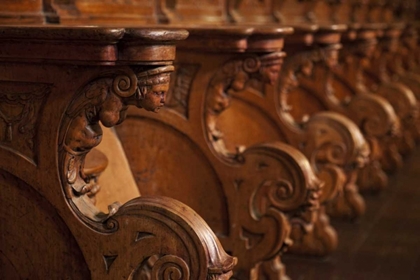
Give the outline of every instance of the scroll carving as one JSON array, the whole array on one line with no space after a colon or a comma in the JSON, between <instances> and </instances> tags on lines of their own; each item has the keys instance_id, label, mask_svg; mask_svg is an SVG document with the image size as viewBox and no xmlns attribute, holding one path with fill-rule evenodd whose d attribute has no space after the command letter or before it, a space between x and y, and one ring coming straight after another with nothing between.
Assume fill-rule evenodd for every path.
<instances>
[{"instance_id":1,"label":"scroll carving","mask_svg":"<svg viewBox=\"0 0 420 280\"><path fill-rule=\"evenodd\" d=\"M110 211L108 215L100 212L86 201L86 195L95 187L95 183L90 181L83 171L84 161L87 153L101 142L102 132L99 121L106 127L111 127L120 123L125 119L128 105L134 105L147 110L156 112L163 106L165 96L169 83L169 73L173 71L173 65L144 71L121 70L120 75L114 77L105 75L91 82L83 88L79 97L72 102L66 112L67 122L63 127L60 145L60 152L62 163L63 180L65 184L65 192L67 197L84 216L95 222L102 222L117 211L119 206L115 204L110 206Z\"/></svg>"},{"instance_id":2,"label":"scroll carving","mask_svg":"<svg viewBox=\"0 0 420 280\"><path fill-rule=\"evenodd\" d=\"M343 90L347 91L351 96L344 102L345 107L353 121L358 125L369 144L371 152L370 163L361 170L357 182L362 190L380 190L386 187L387 181L387 177L383 169L381 162L393 162L397 165L401 162L401 158L395 148L396 140L400 132L400 123L391 105L381 96L372 94L369 90L366 84L366 77L363 70L368 67L370 58L373 54L376 44L376 39L373 37L368 37L369 33L366 33L367 38L358 39L345 45L342 55L342 59L339 67L333 69L335 82L343 85Z\"/></svg>"},{"instance_id":3,"label":"scroll carving","mask_svg":"<svg viewBox=\"0 0 420 280\"><path fill-rule=\"evenodd\" d=\"M280 69L282 61L283 53L277 52L258 57L253 56L243 59L237 59L226 62L218 72L214 75L209 84L206 95L205 108L205 120L208 139L212 147L217 154L226 160L230 161L235 160L240 160L240 155L242 148L238 147L236 152L228 151L224 143L223 134L217 127L217 120L221 113L229 107L231 98L230 93L233 91L241 91L253 81L259 83L261 88L263 83L274 84L277 79Z\"/></svg>"},{"instance_id":4,"label":"scroll carving","mask_svg":"<svg viewBox=\"0 0 420 280\"><path fill-rule=\"evenodd\" d=\"M351 121L335 113L318 113L311 116L306 116L299 124L289 113L291 107L288 103L288 96L293 93L293 89L298 87L311 93L324 102L326 107L330 103L339 104L334 95L334 91L331 85L332 74L330 70L336 64L338 46L334 45L327 48L301 52L287 59L283 68L283 73L279 89L280 116L287 123L289 128L295 128L295 133L304 133L300 141L301 148L311 161L312 165L321 178L325 177L327 183L324 189L323 202L335 199L333 203L346 204L351 201L356 204L338 208L348 210L335 215L341 216L359 216L363 213L364 205L363 200L357 192L343 192L350 185L349 178L353 178L350 172L355 172L367 162L369 152L369 148L359 130ZM346 200L341 197L345 194L355 198ZM300 131L296 130L298 126Z\"/></svg>"},{"instance_id":5,"label":"scroll carving","mask_svg":"<svg viewBox=\"0 0 420 280\"><path fill-rule=\"evenodd\" d=\"M390 39L381 40L374 54L369 68L365 69L365 74L370 76L376 83L373 84L370 89L383 97L390 102L399 118L400 118L402 131L401 138L399 141L398 150L401 154L406 155L412 152L415 145L414 140L417 133L415 124L418 113L417 103L413 91L408 87L406 85L396 81L392 81L387 66L391 61L398 61L394 54L398 45L397 38L388 38ZM387 168L390 171L394 171L402 165L396 163L394 167ZM395 69L398 70L401 66L394 62ZM386 161L384 165L390 165Z\"/></svg>"},{"instance_id":6,"label":"scroll carving","mask_svg":"<svg viewBox=\"0 0 420 280\"><path fill-rule=\"evenodd\" d=\"M241 215L238 222L241 226L239 235L249 253L245 262L251 264L258 260L266 259L259 267L259 273L266 275L275 275L279 277L284 274L284 269L276 255L289 247L292 243L289 237L290 225L310 231L313 223L313 213L319 208L319 200L322 184L313 172L307 160L302 154L291 147L282 143L276 143L257 145L248 148L243 152L244 168L242 177L238 182L237 191L235 196L241 200L240 205L249 205L249 216ZM241 259L238 265L240 271L244 264ZM239 272L238 279L242 279Z\"/></svg>"},{"instance_id":7,"label":"scroll carving","mask_svg":"<svg viewBox=\"0 0 420 280\"><path fill-rule=\"evenodd\" d=\"M36 160L36 156L34 148L34 143L36 135L36 127L40 110L50 91L51 86L47 84L0 81L0 86L3 90L0 93L0 145L14 150L17 154L24 155L27 160L35 164Z\"/></svg>"},{"instance_id":8,"label":"scroll carving","mask_svg":"<svg viewBox=\"0 0 420 280\"><path fill-rule=\"evenodd\" d=\"M238 215L240 219L236 223L241 225L238 235L243 244L239 246L236 252L240 252L246 248L246 256L238 264L238 271L235 277L241 279L246 277L247 269L264 260L258 272L254 269L252 273L261 273L265 275L275 275L279 277L285 273L282 267L273 259L283 247L287 247L290 243L288 236L289 228L289 221L309 230L312 222L312 213L318 206L320 183L313 173L309 164L304 156L292 148L280 143L253 146L245 148L239 146L235 152L226 150L222 133L217 127L217 119L229 106L232 94L238 94L246 88L249 94L264 95L264 84L270 84L274 85L282 62L283 53L272 53L261 57L254 56L228 61L210 80L205 99L205 123L207 130L208 139L217 155L230 163L240 164L241 168L240 176L236 181L236 198L241 200L240 205L248 205L249 215Z\"/></svg>"},{"instance_id":9,"label":"scroll carving","mask_svg":"<svg viewBox=\"0 0 420 280\"><path fill-rule=\"evenodd\" d=\"M145 279L164 279L175 276L181 279L228 279L237 260L225 253L214 234L203 220L185 205L172 199L159 197L137 198L121 206L117 202L109 206L109 213L100 212L88 197L95 185L84 173L83 167L87 153L101 142L102 132L99 122L106 127L111 127L125 121L127 106L132 105L155 113L163 106L170 81L170 73L174 70L173 66L152 67L138 67L116 68L112 73L105 72L84 86L66 110L59 137L59 149L60 171L65 195L73 210L85 224L98 231L112 234L104 235L95 239L98 243L97 248L102 248L104 259L104 278L117 279L127 278L133 274L141 276ZM126 243L128 236L132 236L131 246L121 245ZM173 247L161 246L166 243L171 243Z\"/></svg>"}]
</instances>

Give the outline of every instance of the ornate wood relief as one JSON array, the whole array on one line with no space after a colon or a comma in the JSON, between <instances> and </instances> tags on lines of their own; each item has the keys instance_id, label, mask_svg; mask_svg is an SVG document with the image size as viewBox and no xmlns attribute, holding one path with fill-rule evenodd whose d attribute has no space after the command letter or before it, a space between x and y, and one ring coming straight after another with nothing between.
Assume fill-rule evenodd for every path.
<instances>
[{"instance_id":1,"label":"ornate wood relief","mask_svg":"<svg viewBox=\"0 0 420 280\"><path fill-rule=\"evenodd\" d=\"M272 262L276 262L276 256L280 250L286 249L291 243L289 236L290 229L289 222L292 226L301 228L301 230L310 231L313 221L313 211L318 209L321 183L313 173L305 157L289 146L279 143L270 143L272 144L257 145L247 148L243 154L243 167L235 182L237 205L242 205L239 209L243 209L245 205L249 205L249 215L239 214L234 225L242 225L239 229L232 228L234 234L232 238L239 238L240 242L235 245L237 253L246 249L246 257L239 260L237 273L235 273L238 279L248 279L249 267L253 267L256 263L260 263L264 256L271 256L261 263L260 273L280 276L284 274L284 269L280 266L275 270L267 270ZM271 243L272 238L277 241ZM274 227L275 223L278 228Z\"/></svg>"},{"instance_id":2,"label":"ornate wood relief","mask_svg":"<svg viewBox=\"0 0 420 280\"><path fill-rule=\"evenodd\" d=\"M91 227L101 231L112 232L116 238L124 232L130 231L136 228L132 244L155 244L163 254L150 256L144 255L139 257L140 262L132 266L134 275L142 275L148 279L152 279L164 277L170 272L178 275L180 279L208 277L206 279L228 279L235 261L232 257L226 255L219 244L214 244L215 237L207 234L195 237L189 233L189 225L184 223L192 218L185 215L184 210L186 206L179 203L170 199L156 198L139 198L131 201L120 208L118 203L109 206L109 213L105 214L96 209L88 197L95 184L84 174L83 170L86 154L101 142L102 132L98 122L107 127L111 127L120 123L125 119L127 107L133 105L151 111L156 112L163 106L170 79L170 74L173 70L173 66L164 66L150 69L142 67L124 68L117 70L112 74L105 73L86 85L66 110L66 118L63 123L59 150L60 156L62 179L64 183L64 190L71 206L83 221ZM131 258L127 256L113 253L120 251L114 249L103 255L106 274L118 276L120 272L113 268L115 263ZM201 255L200 259L205 259L211 256L208 274L199 276L195 273L203 273L203 269L191 270L197 254ZM178 242L185 254L183 257L165 252L165 248L156 244L165 244L170 237L171 246ZM198 218L202 230L209 231L208 226ZM178 203L178 215L170 210ZM167 216L161 211L162 207L169 207ZM207 251L194 251L205 245ZM174 239L174 232L180 237ZM130 229L125 229L127 224Z\"/></svg>"},{"instance_id":3,"label":"ornate wood relief","mask_svg":"<svg viewBox=\"0 0 420 280\"><path fill-rule=\"evenodd\" d=\"M0 146L13 150L18 155L22 155L29 161L36 164L36 151L34 145L37 133L37 124L41 108L50 92L51 85L39 83L29 83L6 81L0 81Z\"/></svg>"},{"instance_id":4,"label":"ornate wood relief","mask_svg":"<svg viewBox=\"0 0 420 280\"><path fill-rule=\"evenodd\" d=\"M240 154L243 149L239 146L236 152L228 151L223 140L223 133L217 127L217 120L221 113L229 107L230 101L230 91L242 91L251 80L260 81L260 87L265 83L274 84L279 73L282 61L283 53L271 53L260 57L254 56L243 59L227 61L223 66L212 78L207 89L205 107L205 120L208 140L209 140L214 150L218 155L227 160L240 160Z\"/></svg>"},{"instance_id":5,"label":"ornate wood relief","mask_svg":"<svg viewBox=\"0 0 420 280\"><path fill-rule=\"evenodd\" d=\"M191 92L191 86L197 72L200 66L195 64L175 64L175 71L172 75L170 88L167 95L166 108L169 108L175 111L188 120L189 104L189 100Z\"/></svg>"},{"instance_id":6,"label":"ornate wood relief","mask_svg":"<svg viewBox=\"0 0 420 280\"><path fill-rule=\"evenodd\" d=\"M412 91L406 86L400 83L392 82L387 71L387 64L390 59L393 59L393 53L395 53L398 43L395 30L390 32L391 37L385 38L381 40L372 57L370 67L364 69L364 74L370 78L373 83L371 83L369 89L388 100L392 106L400 120L402 132L398 145L397 151L404 155L408 154L414 149L415 143L414 144L413 130L418 110L415 97ZM400 168L402 163L401 160L392 160L393 157L391 153L391 159L383 161L384 169L390 172L393 172Z\"/></svg>"},{"instance_id":7,"label":"ornate wood relief","mask_svg":"<svg viewBox=\"0 0 420 280\"><path fill-rule=\"evenodd\" d=\"M364 203L358 192L354 182L358 169L366 164L369 153L369 149L364 139L359 130L350 120L335 113L318 113L308 117L305 125L306 135L305 139L310 139L314 138L319 140L313 142L310 153L308 157L312 159L315 167L320 171L324 165L325 171L335 169L325 168L328 166L334 166L339 169L341 173L345 174L345 181L338 179L343 176L334 175L338 180L334 185L339 187L326 188L325 197L324 201L330 200L335 197L335 202L332 204L340 204L341 206L334 207L335 213L329 213L337 216L354 218L362 215L364 211ZM326 106L322 109L332 108L335 109L337 102L334 97L331 83L332 81L332 75L331 68L336 64L338 47L334 45L325 48L309 52L297 54L295 58L291 58L290 69L294 69L297 78L291 80L296 80L301 88L317 97ZM285 81L282 87L290 88L290 82ZM343 189L343 192L336 197L337 192ZM294 74L289 71L289 77ZM284 89L279 92L283 94Z\"/></svg>"},{"instance_id":8,"label":"ornate wood relief","mask_svg":"<svg viewBox=\"0 0 420 280\"><path fill-rule=\"evenodd\" d=\"M341 205L341 210L335 212L345 216L357 216L363 214L364 204L357 191L349 192L350 184L353 180L351 174L358 171L354 166L363 166L366 162L369 150L357 127L345 118L337 114L329 112L318 113L308 117L302 122L297 122L291 113L296 106L303 106L303 104L290 104L289 95L295 94L295 89L299 87L310 92L315 88L300 83L302 75L311 77L321 84L322 89L329 87L326 80L318 76L314 78L312 75L313 63L320 60L322 53L316 51L302 51L287 58L283 67L278 93L278 99L280 111L279 115L286 129L298 139L294 144L299 146L302 151L307 155L318 176L325 182L322 195L320 199L323 204L329 201L331 205ZM316 213L314 229L308 234L294 227L291 236L295 244L291 247L290 252L298 254L305 254L325 256L334 251L337 245L337 237L334 229L330 225L324 209ZM353 198L352 203L348 203L346 198Z\"/></svg>"},{"instance_id":9,"label":"ornate wood relief","mask_svg":"<svg viewBox=\"0 0 420 280\"><path fill-rule=\"evenodd\" d=\"M111 127L120 123L126 118L127 105L134 105L147 110L156 112L163 106L165 95L170 81L169 75L173 70L173 65L149 70L121 70L121 75L114 77L101 77L85 86L78 98L71 103L66 113L67 119L62 130L64 134L61 138L60 149L65 184L65 192L67 197L83 215L96 222L102 222L109 216L104 216L93 207L84 201L87 193L91 191L93 185L86 177L83 171L84 161L87 153L101 142L102 132L99 121L106 127ZM110 212L110 216L118 210L118 206L114 204Z\"/></svg>"}]
</instances>

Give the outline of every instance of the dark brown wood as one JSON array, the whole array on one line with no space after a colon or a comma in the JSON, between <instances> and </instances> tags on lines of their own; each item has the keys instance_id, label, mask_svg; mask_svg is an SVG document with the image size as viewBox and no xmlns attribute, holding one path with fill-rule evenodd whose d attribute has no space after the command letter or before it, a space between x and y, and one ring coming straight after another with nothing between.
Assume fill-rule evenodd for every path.
<instances>
[{"instance_id":1,"label":"dark brown wood","mask_svg":"<svg viewBox=\"0 0 420 280\"><path fill-rule=\"evenodd\" d=\"M109 128L125 120L127 107L131 105L153 111L159 109L167 88L175 52L174 42L186 38L187 31L166 30L78 27L0 27L0 103L1 113L0 124L2 135L0 142L1 196L2 200L1 255L1 278L9 279L36 278L118 279L127 278L163 279L168 272L182 279L228 279L236 260L225 253L216 237L204 221L189 207L173 199L160 197L138 197L123 205L116 203L109 206L109 213L99 212L88 196L95 184L84 172L90 168L84 165L86 154L101 142L102 132L98 122Z\"/></svg>"},{"instance_id":2,"label":"dark brown wood","mask_svg":"<svg viewBox=\"0 0 420 280\"><path fill-rule=\"evenodd\" d=\"M282 279L286 277L279 258L280 250L290 243L288 235L290 230L289 220L297 227L307 230L313 221L313 211L318 203L320 182L314 174L308 161L303 154L289 146L279 142L267 143L267 139L279 139L280 131L270 119L262 116L255 102L263 102L264 87L276 80L284 54L280 52L285 34L290 33L291 28L274 28L222 27L195 28L189 27L190 37L178 47L175 73L165 108L158 114L129 111L129 119L117 130L142 194L162 194L179 199L194 208L202 215L219 237L227 251L238 257L238 264L234 276L238 279L257 279L259 273L270 279ZM150 189L143 184L149 180L169 187ZM164 174L154 167L162 163L175 171ZM142 153L138 146L152 147L152 143L156 148L150 153ZM139 129L149 126L148 137L142 137ZM251 104L243 98L255 98ZM171 160L163 158L163 154L171 155ZM153 124L159 124L159 129L154 128ZM174 151L173 147L179 147L179 151Z\"/></svg>"}]
</instances>

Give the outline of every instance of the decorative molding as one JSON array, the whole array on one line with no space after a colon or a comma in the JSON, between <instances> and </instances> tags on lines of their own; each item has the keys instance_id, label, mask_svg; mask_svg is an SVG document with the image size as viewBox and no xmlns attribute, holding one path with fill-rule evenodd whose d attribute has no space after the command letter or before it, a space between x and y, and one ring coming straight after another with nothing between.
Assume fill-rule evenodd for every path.
<instances>
[{"instance_id":1,"label":"decorative molding","mask_svg":"<svg viewBox=\"0 0 420 280\"><path fill-rule=\"evenodd\" d=\"M40 111L51 90L51 85L47 84L28 82L0 81L0 145L13 150L17 155L22 155L32 163L36 163L36 153L34 145L36 138L38 120L40 116Z\"/></svg>"}]
</instances>

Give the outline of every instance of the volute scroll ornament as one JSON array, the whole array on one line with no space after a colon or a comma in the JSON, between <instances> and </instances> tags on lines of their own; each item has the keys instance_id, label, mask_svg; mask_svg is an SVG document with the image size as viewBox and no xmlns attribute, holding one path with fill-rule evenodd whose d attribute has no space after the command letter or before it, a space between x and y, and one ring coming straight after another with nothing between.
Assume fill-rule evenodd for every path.
<instances>
[{"instance_id":1,"label":"volute scroll ornament","mask_svg":"<svg viewBox=\"0 0 420 280\"><path fill-rule=\"evenodd\" d=\"M275 142L238 147L233 151L228 149L222 132L217 126L220 115L228 110L232 98L240 99L242 95L261 97L265 95L265 85L274 85L276 81L283 59L284 54L280 52L275 52L263 55L248 55L240 59L234 58L224 63L214 74L209 81L204 102L204 128L206 132L206 139L215 155L229 165L237 167L235 182L235 209L246 209L247 215L242 214L235 215L235 227L232 231L232 238L242 240L246 243L234 241L235 249L230 249L228 243L224 243L228 250L248 257L240 258L234 275L235 279L254 279L255 275L264 275L270 279L285 279L284 269L280 262L279 253L290 245L289 233L290 229L290 223L307 231L311 231L313 220L313 213L319 206L319 198L321 190L321 183L313 173L309 163L303 154L283 143Z\"/></svg>"},{"instance_id":2,"label":"volute scroll ornament","mask_svg":"<svg viewBox=\"0 0 420 280\"><path fill-rule=\"evenodd\" d=\"M126 117L126 111L130 105L157 113L164 103L170 80L170 75L174 68L171 64L165 66L138 66L117 68L111 72L104 72L83 86L68 107L62 124L59 142L59 159L61 168L60 172L66 199L76 215L93 230L111 234L97 239L97 248L103 248L105 267L102 276L115 279L136 275L145 279L166 279L173 276L183 279L227 279L231 276L233 267L236 263L236 259L226 254L213 232L203 220L185 205L173 199L161 197L136 198L123 205L116 202L109 206L109 213L104 213L95 207L90 197L96 185L84 172L85 158L88 153L102 141L102 130L99 123L106 127L111 127L122 123ZM132 247L126 248L121 245L128 235L133 236ZM172 244L170 248L160 245L166 243Z\"/></svg>"},{"instance_id":3,"label":"volute scroll ornament","mask_svg":"<svg viewBox=\"0 0 420 280\"><path fill-rule=\"evenodd\" d=\"M369 148L359 129L347 118L333 112L320 112L307 117L299 124L305 136L301 147L312 163L319 176L327 182L321 201L325 203L334 199L333 203L342 205L333 209L343 209L330 214L340 217L357 217L363 214L365 208L363 200L354 186L354 175L351 175L368 162ZM289 94L293 94L293 88L298 88L312 95L324 105L324 109L341 107L339 100L335 97L334 90L331 84L333 76L332 69L337 64L338 50L342 48L340 44L329 44L325 46L320 44L320 47L298 53L286 59L283 78L279 90L281 108L290 107L285 104ZM287 122L297 122L283 110L280 115ZM352 199L343 198L351 195Z\"/></svg>"},{"instance_id":4,"label":"volute scroll ornament","mask_svg":"<svg viewBox=\"0 0 420 280\"><path fill-rule=\"evenodd\" d=\"M87 177L83 171L84 163L87 153L101 142L102 132L99 121L106 127L111 127L125 121L127 106L132 105L151 111L157 112L163 105L170 78L170 74L173 70L173 66L164 66L148 70L142 69L135 72L131 69L120 69L116 75L105 73L100 77L89 83L82 89L80 94L70 105L66 112L66 122L63 126L59 151L63 166L63 180L65 184L64 190L67 198L81 213L91 221L104 222L108 217L113 215L119 208L118 204L110 205L110 211L108 215L100 212L86 201L86 194L90 192L95 185Z\"/></svg>"}]
</instances>

